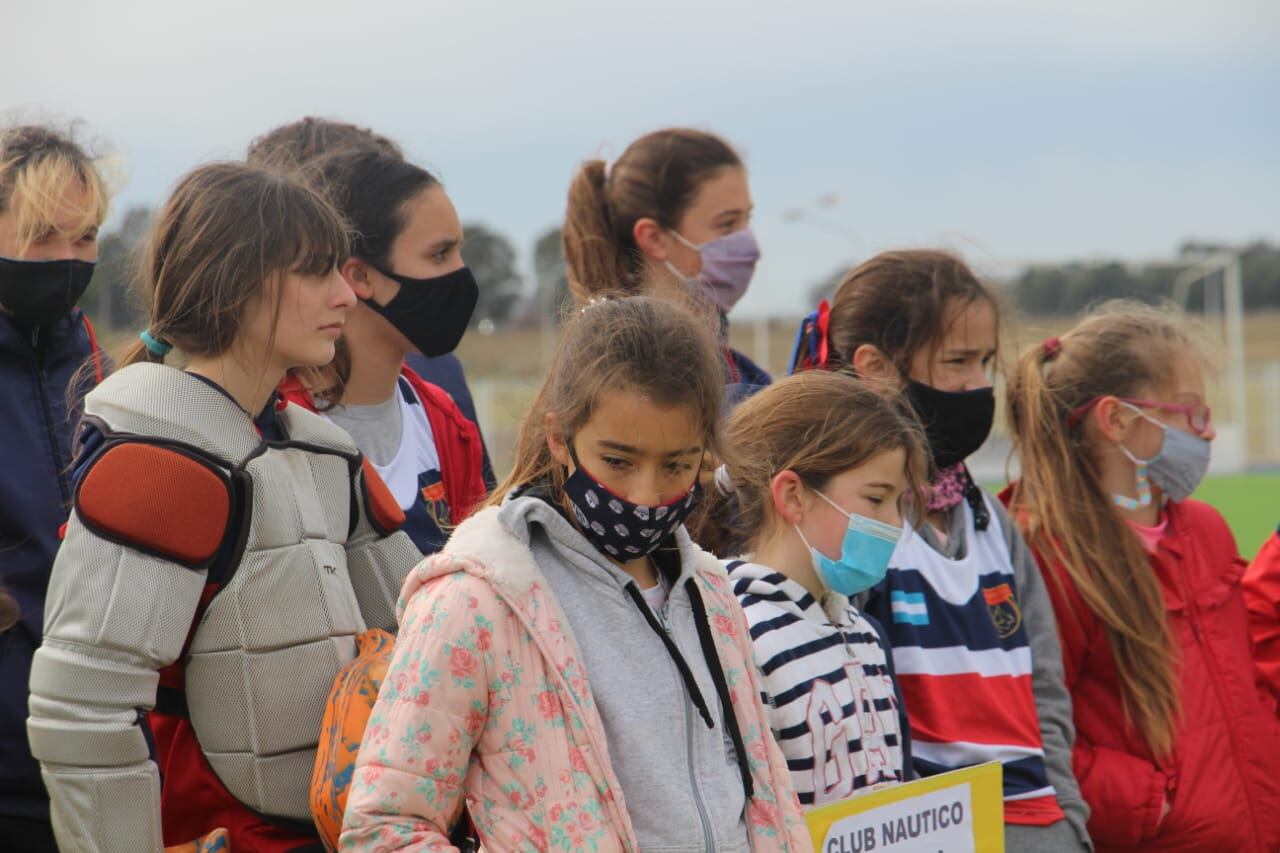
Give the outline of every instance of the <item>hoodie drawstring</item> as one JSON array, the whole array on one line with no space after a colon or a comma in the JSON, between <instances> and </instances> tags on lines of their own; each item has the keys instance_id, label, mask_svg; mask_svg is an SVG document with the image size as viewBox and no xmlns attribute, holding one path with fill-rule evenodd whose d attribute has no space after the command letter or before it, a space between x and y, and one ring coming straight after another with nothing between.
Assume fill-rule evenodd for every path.
<instances>
[{"instance_id":1,"label":"hoodie drawstring","mask_svg":"<svg viewBox=\"0 0 1280 853\"><path fill-rule=\"evenodd\" d=\"M686 580L686 587L694 612L695 620L704 657L707 661L737 758L747 800L753 797L754 787L745 746L737 719L732 707L727 683L711 633L704 602L693 578Z\"/></svg>"},{"instance_id":2,"label":"hoodie drawstring","mask_svg":"<svg viewBox=\"0 0 1280 853\"><path fill-rule=\"evenodd\" d=\"M636 583L632 581L624 587L654 632L661 638L669 654L676 666L695 706L708 728L714 728L713 719L698 687L692 673L669 634L662 627L645 600Z\"/></svg>"}]
</instances>

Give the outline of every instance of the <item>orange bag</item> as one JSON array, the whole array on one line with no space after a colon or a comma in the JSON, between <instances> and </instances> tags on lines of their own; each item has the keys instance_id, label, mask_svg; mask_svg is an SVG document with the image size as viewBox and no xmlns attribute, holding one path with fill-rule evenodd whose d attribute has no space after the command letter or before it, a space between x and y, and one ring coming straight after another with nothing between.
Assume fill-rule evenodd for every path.
<instances>
[{"instance_id":1,"label":"orange bag","mask_svg":"<svg viewBox=\"0 0 1280 853\"><path fill-rule=\"evenodd\" d=\"M370 715L391 659L395 637L382 629L370 629L357 636L357 656L337 674L326 704L310 789L312 816L322 842L329 851L336 851L357 756Z\"/></svg>"},{"instance_id":2,"label":"orange bag","mask_svg":"<svg viewBox=\"0 0 1280 853\"><path fill-rule=\"evenodd\" d=\"M164 848L164 853L230 853L230 844L227 829L219 828L202 837L189 842Z\"/></svg>"}]
</instances>

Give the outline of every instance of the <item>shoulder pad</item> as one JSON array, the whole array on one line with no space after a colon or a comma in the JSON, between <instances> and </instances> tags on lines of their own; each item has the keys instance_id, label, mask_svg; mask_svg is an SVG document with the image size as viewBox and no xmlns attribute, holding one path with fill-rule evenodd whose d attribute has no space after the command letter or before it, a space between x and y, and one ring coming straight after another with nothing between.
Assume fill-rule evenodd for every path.
<instances>
[{"instance_id":1,"label":"shoulder pad","mask_svg":"<svg viewBox=\"0 0 1280 853\"><path fill-rule=\"evenodd\" d=\"M366 456L362 459L361 496L366 515L377 532L384 536L391 534L400 528L406 520L405 514L379 474Z\"/></svg>"},{"instance_id":2,"label":"shoulder pad","mask_svg":"<svg viewBox=\"0 0 1280 853\"><path fill-rule=\"evenodd\" d=\"M226 536L232 515L232 493L229 477L212 462L190 449L140 440L109 443L85 471L76 490L74 505L78 517L90 531L111 541L196 569L206 568L213 559Z\"/></svg>"}]
</instances>

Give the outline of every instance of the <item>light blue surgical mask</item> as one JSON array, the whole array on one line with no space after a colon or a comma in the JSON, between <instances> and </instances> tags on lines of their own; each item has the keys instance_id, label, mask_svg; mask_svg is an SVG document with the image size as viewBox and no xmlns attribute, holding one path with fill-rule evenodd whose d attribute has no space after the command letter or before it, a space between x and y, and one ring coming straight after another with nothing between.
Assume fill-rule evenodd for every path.
<instances>
[{"instance_id":1,"label":"light blue surgical mask","mask_svg":"<svg viewBox=\"0 0 1280 853\"><path fill-rule=\"evenodd\" d=\"M809 551L815 572L823 584L832 591L847 597L874 587L884 578L893 552L902 532L900 528L854 513L846 512L822 492L814 492L848 519L848 526L842 542L840 559L834 561L810 545L797 524L795 529Z\"/></svg>"}]
</instances>

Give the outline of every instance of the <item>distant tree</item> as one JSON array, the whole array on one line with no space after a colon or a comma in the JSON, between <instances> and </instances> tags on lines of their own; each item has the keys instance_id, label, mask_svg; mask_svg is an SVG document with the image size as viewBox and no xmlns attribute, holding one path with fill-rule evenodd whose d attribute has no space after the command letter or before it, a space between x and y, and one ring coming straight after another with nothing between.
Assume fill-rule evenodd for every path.
<instances>
[{"instance_id":1,"label":"distant tree","mask_svg":"<svg viewBox=\"0 0 1280 853\"><path fill-rule=\"evenodd\" d=\"M152 219L152 210L144 206L136 206L127 210L117 227L101 235L98 244L98 264L90 286L81 304L94 315L96 323L105 330L115 330L139 326L145 318L145 310L136 288L138 252Z\"/></svg>"},{"instance_id":2,"label":"distant tree","mask_svg":"<svg viewBox=\"0 0 1280 853\"><path fill-rule=\"evenodd\" d=\"M560 318L570 299L562 243L562 230L559 226L548 230L537 239L534 249L534 266L539 314L546 319L553 322Z\"/></svg>"},{"instance_id":3,"label":"distant tree","mask_svg":"<svg viewBox=\"0 0 1280 853\"><path fill-rule=\"evenodd\" d=\"M472 320L473 325L487 319L500 326L509 319L520 300L523 281L516 269L516 252L510 241L504 236L482 224L471 223L464 225L465 238L462 251L463 259L473 271L479 285L480 295L478 304Z\"/></svg>"},{"instance_id":4,"label":"distant tree","mask_svg":"<svg viewBox=\"0 0 1280 853\"><path fill-rule=\"evenodd\" d=\"M1245 309L1280 308L1280 249L1261 241L1242 247L1187 240L1181 247L1179 259L1174 262L1130 267L1117 262L1091 263L1074 262L1029 267L1013 283L1014 299L1021 310L1029 314L1062 314L1077 313L1099 302L1114 298L1134 298L1148 303L1172 298L1175 281L1180 273L1205 255L1225 251L1236 252L1240 255ZM1196 311L1203 310L1206 287L1202 284L1193 287L1188 296L1188 309Z\"/></svg>"}]
</instances>

